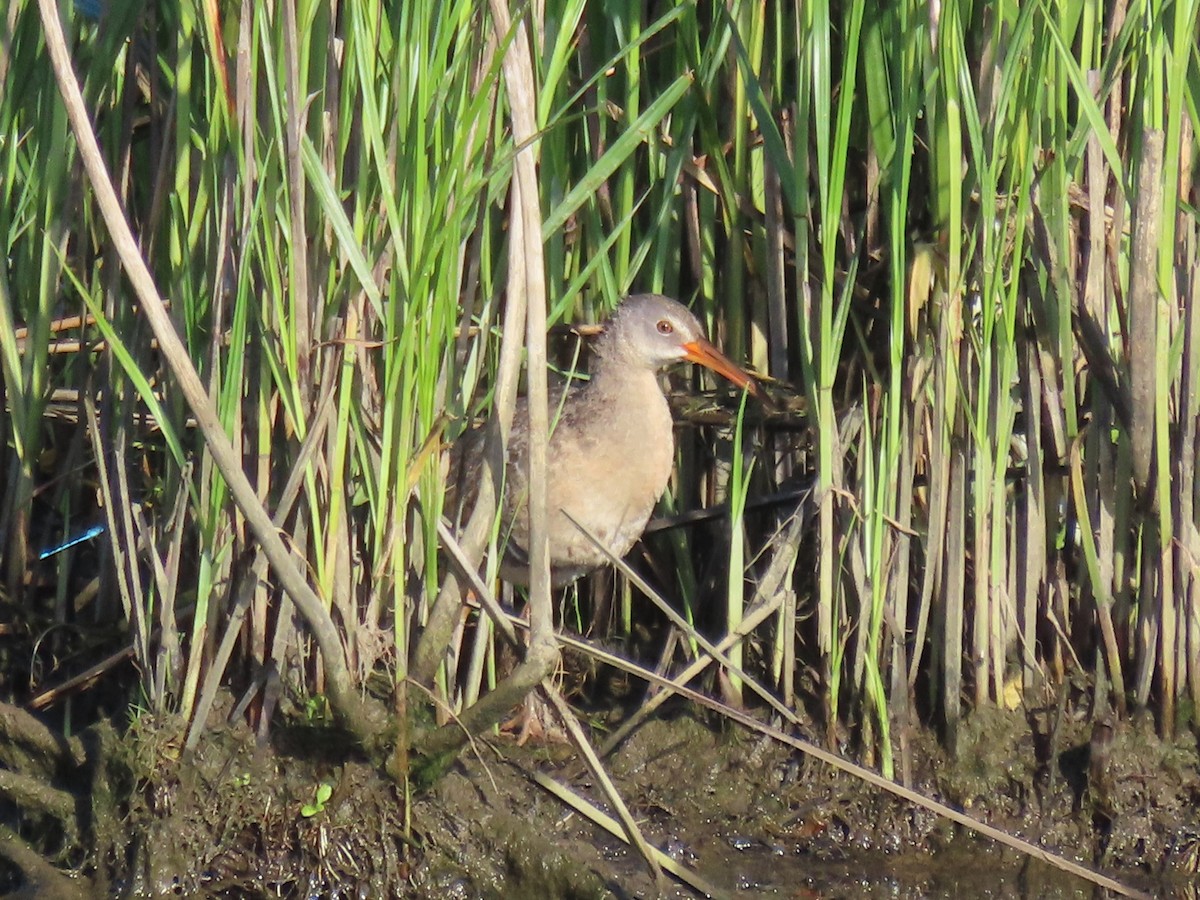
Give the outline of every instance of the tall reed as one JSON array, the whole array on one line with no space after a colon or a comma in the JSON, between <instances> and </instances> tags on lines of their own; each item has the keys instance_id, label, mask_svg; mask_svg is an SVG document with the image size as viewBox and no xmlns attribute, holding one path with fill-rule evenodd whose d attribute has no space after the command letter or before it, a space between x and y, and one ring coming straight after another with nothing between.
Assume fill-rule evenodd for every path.
<instances>
[{"instance_id":1,"label":"tall reed","mask_svg":"<svg viewBox=\"0 0 1200 900\"><path fill-rule=\"evenodd\" d=\"M1095 698L1118 710L1151 705L1165 734L1192 716L1200 694L1200 620L1195 599L1197 410L1194 2L1107 10L1097 3L970 4L646 5L553 0L528 11L537 138L515 146L502 66L517 31L499 37L481 4L187 3L137 14L119 3L98 23L64 7L85 101L130 223L228 440L340 636L353 677L431 675L446 711L463 712L500 676L487 630L466 607L433 605L449 568L438 532L445 497L441 447L490 413L501 346L511 264L514 159L535 145L549 323L599 320L630 290L666 291L691 304L730 353L776 378L782 413L721 413L682 433L671 509L729 503L735 527L721 576L699 531L672 530L661 587L703 627L736 628L751 583L776 560L795 570L788 601L759 623L731 666L819 709L828 742L847 726L888 776L907 770L903 733L918 718L939 725L952 747L964 712L987 704L1031 704L1076 668L1097 679ZM0 540L7 596L40 622L129 621L148 707L178 713L197 741L221 686L234 686L262 729L292 685L317 696L326 686L308 629L269 577L257 543L120 274L43 52L36 7L16 0L0 25L0 367L4 388ZM95 519L108 525L101 565L74 551L39 564L33 552ZM770 543L789 518L788 490L814 478L815 525L795 548ZM72 572L88 564L114 588L87 612L70 602ZM624 632L644 618L636 592L622 587ZM718 437L763 458L730 470ZM504 540L490 521L481 542Z\"/></svg>"}]
</instances>

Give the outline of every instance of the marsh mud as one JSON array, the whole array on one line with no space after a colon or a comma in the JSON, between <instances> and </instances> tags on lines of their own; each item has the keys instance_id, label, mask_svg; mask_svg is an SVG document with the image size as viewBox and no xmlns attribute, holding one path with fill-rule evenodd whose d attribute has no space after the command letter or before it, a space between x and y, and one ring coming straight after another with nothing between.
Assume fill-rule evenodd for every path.
<instances>
[{"instance_id":1,"label":"marsh mud","mask_svg":"<svg viewBox=\"0 0 1200 900\"><path fill-rule=\"evenodd\" d=\"M541 772L605 807L592 778L569 747L553 744L520 747L504 738L478 740L440 779L410 800L333 732L309 728L279 730L262 746L242 727L214 728L192 753L175 744L173 723L145 718L120 743L108 765L126 774L111 781L128 793L90 858L73 860L81 896L545 898L655 896L656 886L636 853L535 784L530 773ZM686 711L642 725L606 762L648 840L728 895L799 897L1070 897L1091 894L1090 885L765 739ZM1065 857L1092 865L1153 896L1190 896L1200 855L1200 780L1194 736L1163 744L1148 723L1122 723L1098 741L1086 722L1061 722L1055 736L1039 732L1037 717L988 709L965 722L954 762L928 734L911 736L909 761L913 787ZM7 863L4 885L16 889L19 882ZM695 896L672 882L667 896Z\"/></svg>"}]
</instances>

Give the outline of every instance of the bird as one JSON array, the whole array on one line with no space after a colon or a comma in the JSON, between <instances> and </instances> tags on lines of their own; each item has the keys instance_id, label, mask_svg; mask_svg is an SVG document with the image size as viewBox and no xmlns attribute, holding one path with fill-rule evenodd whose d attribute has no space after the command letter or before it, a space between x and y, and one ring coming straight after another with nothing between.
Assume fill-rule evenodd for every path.
<instances>
[{"instance_id":1,"label":"bird","mask_svg":"<svg viewBox=\"0 0 1200 900\"><path fill-rule=\"evenodd\" d=\"M552 586L562 587L609 562L609 555L623 558L640 538L670 478L674 460L673 418L658 375L661 370L684 361L700 364L720 374L739 387L761 396L756 380L709 342L699 321L683 304L661 294L636 294L621 302L593 344L589 378L552 386L549 399L551 430L548 440L546 484L548 536ZM527 501L529 478L529 420L527 400L521 397L517 403L506 451L504 485L500 504L501 538L507 540L499 571L503 580L528 586L530 526ZM482 477L482 437L473 431L474 439L461 448L467 490ZM599 548L579 526L593 534L608 552Z\"/></svg>"}]
</instances>

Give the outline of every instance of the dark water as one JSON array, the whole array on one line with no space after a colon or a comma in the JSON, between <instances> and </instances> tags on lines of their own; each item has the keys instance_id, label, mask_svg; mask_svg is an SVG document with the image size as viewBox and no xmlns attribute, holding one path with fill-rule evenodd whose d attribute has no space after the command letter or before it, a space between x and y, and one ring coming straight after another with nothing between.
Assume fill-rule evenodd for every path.
<instances>
[{"instance_id":1,"label":"dark water","mask_svg":"<svg viewBox=\"0 0 1200 900\"><path fill-rule=\"evenodd\" d=\"M988 842L963 836L935 853L851 850L837 859L821 859L756 842L731 839L727 848L711 847L690 851L691 859L679 859L690 864L715 887L737 897L823 898L829 900L866 897L911 898L1069 898L1114 896L1073 875L1003 847L987 846ZM1153 896L1185 896L1180 892L1144 884L1129 885ZM680 889L677 896L694 896Z\"/></svg>"}]
</instances>

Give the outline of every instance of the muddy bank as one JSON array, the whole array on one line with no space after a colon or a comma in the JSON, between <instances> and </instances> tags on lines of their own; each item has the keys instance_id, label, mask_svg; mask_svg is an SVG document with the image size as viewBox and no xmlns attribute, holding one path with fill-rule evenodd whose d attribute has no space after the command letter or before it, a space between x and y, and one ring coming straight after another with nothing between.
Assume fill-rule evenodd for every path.
<instances>
[{"instance_id":1,"label":"muddy bank","mask_svg":"<svg viewBox=\"0 0 1200 900\"><path fill-rule=\"evenodd\" d=\"M522 748L505 739L482 739L432 787L409 801L333 731L281 728L263 748L240 726L213 730L194 754L183 753L171 737L171 723L144 719L124 740L109 766L123 770L128 797L86 861L75 861L101 895L227 897L588 897L653 895L654 885L637 855L531 782L529 773L540 770L596 801L600 795L570 748L556 744ZM607 761L621 790L650 841L727 893L850 898L881 890L894 897L1069 897L1090 886L824 766L739 729L686 713L645 724ZM1149 723L1121 724L1111 732L1100 762L1088 758L1092 727L1081 719L1061 723L1056 740L1039 732L1037 717L988 709L968 719L954 763L927 733L912 737L913 786L1066 857L1090 864L1155 895L1182 894L1193 882L1200 857L1200 790L1196 739L1190 734L1168 745L1157 740ZM9 870L5 888L17 886Z\"/></svg>"},{"instance_id":2,"label":"muddy bank","mask_svg":"<svg viewBox=\"0 0 1200 900\"><path fill-rule=\"evenodd\" d=\"M874 890L901 897L1073 897L1091 886L1048 865L973 835L935 815L863 785L860 781L738 730L713 729L689 717L645 725L610 761L613 774L651 841L727 892L852 898ZM1069 858L1101 867L1130 884L1158 895L1182 891L1192 882L1200 841L1200 781L1194 737L1163 745L1148 725L1117 728L1105 767L1103 797L1086 787L1080 797L1075 768L1086 745L1083 722L1063 725L1061 738L1073 735L1052 767L1037 757L1038 738L1023 715L991 710L972 718L963 734L960 761L954 764L926 733L914 740L915 787ZM459 896L513 896L515 874L529 897L550 896L533 876L572 861L593 877L590 896L650 894L653 886L633 853L522 784L521 768L539 761L537 759L488 765L496 784L489 783L480 760L467 760L417 805L441 854L430 859L424 871L435 893L459 887ZM554 776L591 795L590 780L576 763L565 763ZM527 859L549 861L530 872Z\"/></svg>"}]
</instances>

